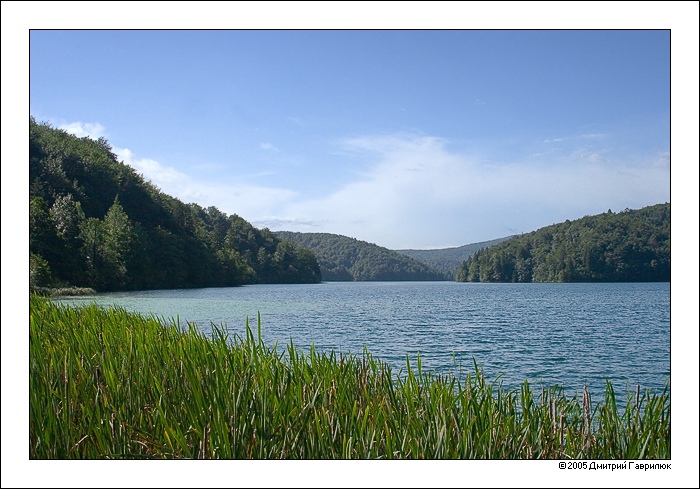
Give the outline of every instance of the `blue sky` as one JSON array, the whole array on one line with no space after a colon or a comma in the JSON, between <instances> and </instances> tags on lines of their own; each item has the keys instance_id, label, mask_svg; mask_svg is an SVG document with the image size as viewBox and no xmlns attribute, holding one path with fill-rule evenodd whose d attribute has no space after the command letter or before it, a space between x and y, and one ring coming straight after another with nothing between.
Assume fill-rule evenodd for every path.
<instances>
[{"instance_id":1,"label":"blue sky","mask_svg":"<svg viewBox=\"0 0 700 489\"><path fill-rule=\"evenodd\" d=\"M30 32L30 114L81 136L106 137L119 157L168 194L231 214L236 213L260 228L344 234L394 249L456 246L534 230L545 225L607 211L670 202L670 32L666 30L226 30L72 30L37 30Z\"/></svg>"}]
</instances>

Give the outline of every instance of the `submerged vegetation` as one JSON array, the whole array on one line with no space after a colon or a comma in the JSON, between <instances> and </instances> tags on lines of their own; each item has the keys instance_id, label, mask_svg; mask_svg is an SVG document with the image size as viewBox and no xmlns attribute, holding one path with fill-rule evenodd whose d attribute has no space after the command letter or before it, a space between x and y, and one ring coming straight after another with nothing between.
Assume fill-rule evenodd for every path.
<instances>
[{"instance_id":1,"label":"submerged vegetation","mask_svg":"<svg viewBox=\"0 0 700 489\"><path fill-rule=\"evenodd\" d=\"M505 392L500 383L487 381L476 364L468 375L436 375L422 371L420 358L397 375L367 351L360 356L298 351L291 342L284 351L263 344L259 316L256 335L247 323L245 336L229 336L223 327L213 326L212 337L206 337L193 323L184 328L173 320L130 313L121 308L103 309L94 304L71 308L34 295L30 298L29 455L31 459L248 459L422 459L599 459L670 458L670 391L628 393L626 400L618 399L609 382L603 403L593 406L585 387L581 398L566 398L559 387L536 390L525 381L520 389Z\"/></svg>"}]
</instances>

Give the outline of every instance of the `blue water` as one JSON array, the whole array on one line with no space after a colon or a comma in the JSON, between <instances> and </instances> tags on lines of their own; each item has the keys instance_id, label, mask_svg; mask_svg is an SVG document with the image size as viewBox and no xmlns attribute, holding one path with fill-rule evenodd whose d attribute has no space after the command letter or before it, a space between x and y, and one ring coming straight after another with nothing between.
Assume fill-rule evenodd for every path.
<instances>
[{"instance_id":1,"label":"blue water","mask_svg":"<svg viewBox=\"0 0 700 489\"><path fill-rule=\"evenodd\" d=\"M268 347L278 341L278 352L283 351L291 338L296 347L306 350L313 343L317 351L362 355L364 345L374 357L389 363L394 373L405 372L407 354L414 370L420 353L423 371L456 372L461 364L465 373L472 371L474 358L490 381L499 377L506 389L518 388L526 378L531 384L547 386L558 384L569 395L580 393L585 384L594 397L602 396L607 378L620 395L637 387L660 392L670 377L670 283L540 284L491 284L444 282L332 282L312 285L259 285L239 287L113 293L60 301L66 303L96 302L101 305L118 305L132 311L194 323L208 334L212 323L222 325L233 334L244 335L247 315L255 332L257 313L261 313L263 338Z\"/></svg>"}]
</instances>

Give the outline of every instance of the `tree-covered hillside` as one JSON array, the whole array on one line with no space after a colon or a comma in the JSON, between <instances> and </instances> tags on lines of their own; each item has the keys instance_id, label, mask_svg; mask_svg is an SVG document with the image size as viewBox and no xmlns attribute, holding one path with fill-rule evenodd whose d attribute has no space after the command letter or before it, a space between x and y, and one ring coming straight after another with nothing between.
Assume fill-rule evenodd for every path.
<instances>
[{"instance_id":1,"label":"tree-covered hillside","mask_svg":"<svg viewBox=\"0 0 700 489\"><path fill-rule=\"evenodd\" d=\"M464 245L463 246L440 249L404 249L396 251L419 261L442 273L451 280L453 280L462 263L481 249L487 248L502 242L511 237L505 237L492 240Z\"/></svg>"},{"instance_id":2,"label":"tree-covered hillside","mask_svg":"<svg viewBox=\"0 0 700 489\"><path fill-rule=\"evenodd\" d=\"M79 138L31 118L29 147L30 247L30 288L68 285L108 290L227 286L255 283L320 282L320 268L312 253L288 241L280 240L267 229L259 230L237 215L228 216L214 207L203 208L196 204L186 204L162 192L128 166L118 161L106 139Z\"/></svg>"},{"instance_id":3,"label":"tree-covered hillside","mask_svg":"<svg viewBox=\"0 0 700 489\"><path fill-rule=\"evenodd\" d=\"M323 281L428 281L449 280L442 274L411 258L396 252L380 246L345 236L327 233L302 233L281 231L274 233L279 237L292 241L303 247L312 251L316 256L320 265Z\"/></svg>"},{"instance_id":4,"label":"tree-covered hillside","mask_svg":"<svg viewBox=\"0 0 700 489\"><path fill-rule=\"evenodd\" d=\"M671 254L670 231L671 209L669 202L634 210L627 209L618 213L609 212L545 227L533 232L516 237L492 247L478 252L463 264L457 275L457 281L486 282L609 282L670 281L670 269Z\"/></svg>"}]
</instances>

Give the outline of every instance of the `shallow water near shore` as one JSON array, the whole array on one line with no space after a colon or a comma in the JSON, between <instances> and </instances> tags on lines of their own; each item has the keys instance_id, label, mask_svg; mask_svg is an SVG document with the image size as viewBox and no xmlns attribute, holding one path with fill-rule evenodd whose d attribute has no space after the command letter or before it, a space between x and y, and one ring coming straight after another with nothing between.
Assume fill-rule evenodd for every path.
<instances>
[{"instance_id":1,"label":"shallow water near shore","mask_svg":"<svg viewBox=\"0 0 700 489\"><path fill-rule=\"evenodd\" d=\"M211 332L211 324L222 325L232 334L244 335L247 315L255 332L258 311L261 316L263 341L283 352L291 339L296 347L306 350L313 344L317 351L362 355L364 346L376 358L388 363L394 373L405 372L407 354L414 371L420 354L423 372L458 373L461 364L464 373L472 371L474 359L481 367L488 380L500 379L506 389L517 389L525 379L531 384L547 386L561 385L568 395L580 394L585 384L595 399L603 395L607 378L623 401L626 390L634 391L637 385L660 393L670 376L670 283L495 284L443 282L330 282L310 285L259 285L238 287L108 293L91 296L61 299L56 302L68 304L96 303L103 306L117 305L134 312L179 320L181 325L193 322L206 333Z\"/></svg>"}]
</instances>

